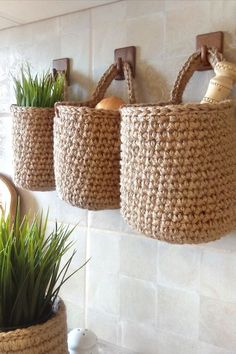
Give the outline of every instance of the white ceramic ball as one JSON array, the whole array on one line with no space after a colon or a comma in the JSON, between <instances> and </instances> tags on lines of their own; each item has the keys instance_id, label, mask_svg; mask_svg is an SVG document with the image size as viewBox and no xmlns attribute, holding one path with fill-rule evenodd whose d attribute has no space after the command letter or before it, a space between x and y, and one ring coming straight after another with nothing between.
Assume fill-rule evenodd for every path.
<instances>
[{"instance_id":1,"label":"white ceramic ball","mask_svg":"<svg viewBox=\"0 0 236 354\"><path fill-rule=\"evenodd\" d=\"M69 353L72 354L99 354L98 351L98 340L95 334L91 331L87 329L77 328L76 328L69 332L68 337L68 345Z\"/></svg>"}]
</instances>

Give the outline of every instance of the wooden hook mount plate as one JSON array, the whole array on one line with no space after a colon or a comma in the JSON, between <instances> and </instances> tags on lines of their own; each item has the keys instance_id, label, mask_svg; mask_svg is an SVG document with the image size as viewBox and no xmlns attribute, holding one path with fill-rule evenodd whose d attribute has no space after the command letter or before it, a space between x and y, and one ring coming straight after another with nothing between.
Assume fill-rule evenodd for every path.
<instances>
[{"instance_id":1,"label":"wooden hook mount plate","mask_svg":"<svg viewBox=\"0 0 236 354\"><path fill-rule=\"evenodd\" d=\"M217 48L220 53L223 53L223 45L224 33L221 31L217 31L219 32L214 32L198 35L196 38L196 48L197 50L200 49L204 46L208 47L213 47ZM198 70L198 71L211 70L212 68L210 64L206 58L206 64L201 66Z\"/></svg>"},{"instance_id":2,"label":"wooden hook mount plate","mask_svg":"<svg viewBox=\"0 0 236 354\"><path fill-rule=\"evenodd\" d=\"M134 46L131 46L127 47L115 49L114 53L114 57L115 61L120 68L120 62L121 60L129 63L132 71L132 76L135 77L136 63L136 47ZM115 80L124 80L124 74L122 70L121 69L119 73L115 78Z\"/></svg>"},{"instance_id":3,"label":"wooden hook mount plate","mask_svg":"<svg viewBox=\"0 0 236 354\"><path fill-rule=\"evenodd\" d=\"M53 60L53 75L56 76L56 74L60 72L61 73L65 73L65 76L68 87L69 86L70 68L69 62L69 58L60 58L62 59L57 59Z\"/></svg>"}]
</instances>

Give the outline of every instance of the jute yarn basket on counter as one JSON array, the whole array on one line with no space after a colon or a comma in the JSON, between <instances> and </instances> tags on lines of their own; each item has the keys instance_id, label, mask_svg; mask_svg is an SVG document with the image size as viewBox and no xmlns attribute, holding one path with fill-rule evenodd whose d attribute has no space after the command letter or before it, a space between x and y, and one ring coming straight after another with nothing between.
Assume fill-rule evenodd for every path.
<instances>
[{"instance_id":1,"label":"jute yarn basket on counter","mask_svg":"<svg viewBox=\"0 0 236 354\"><path fill-rule=\"evenodd\" d=\"M99 81L90 101L84 102L60 102L55 104L55 108L56 114L54 122L54 158L56 189L60 198L75 206L92 210L109 209L120 208L120 112L113 110L95 109L95 107L104 97L106 91L118 72L117 67L114 63L108 69ZM129 102L132 103L135 101L131 70L129 64L124 63L124 71L128 89Z\"/></svg>"},{"instance_id":2,"label":"jute yarn basket on counter","mask_svg":"<svg viewBox=\"0 0 236 354\"><path fill-rule=\"evenodd\" d=\"M26 328L13 330L8 332L0 332L0 353L3 354L68 354L67 339L67 335L66 312L64 303L61 300L60 302L58 310L47 322Z\"/></svg>"},{"instance_id":3,"label":"jute yarn basket on counter","mask_svg":"<svg viewBox=\"0 0 236 354\"><path fill-rule=\"evenodd\" d=\"M14 105L11 106L11 111L13 118L12 132L13 138L13 156L14 178L14 183L19 187L34 191L47 191L55 189L55 183L53 161L53 130L54 108L23 107Z\"/></svg>"},{"instance_id":4,"label":"jute yarn basket on counter","mask_svg":"<svg viewBox=\"0 0 236 354\"><path fill-rule=\"evenodd\" d=\"M121 133L121 213L130 226L147 236L173 243L201 243L218 239L236 226L236 122L232 100L228 100L213 104L209 103L202 104L198 103L181 104L183 93L186 85L194 72L200 65L200 51L192 55L187 61L180 72L171 95L171 102L164 104L125 105L120 109L122 118ZM215 50L210 52L210 61L213 66L221 59Z\"/></svg>"}]
</instances>

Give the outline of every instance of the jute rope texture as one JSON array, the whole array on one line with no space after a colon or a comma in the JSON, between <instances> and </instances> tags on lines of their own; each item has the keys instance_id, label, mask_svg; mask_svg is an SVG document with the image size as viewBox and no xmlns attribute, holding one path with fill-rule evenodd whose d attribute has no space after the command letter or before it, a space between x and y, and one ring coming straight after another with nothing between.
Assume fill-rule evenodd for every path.
<instances>
[{"instance_id":1,"label":"jute rope texture","mask_svg":"<svg viewBox=\"0 0 236 354\"><path fill-rule=\"evenodd\" d=\"M0 332L0 354L68 354L67 343L67 330L65 305L61 301L58 312L50 319L46 322L42 324L33 326L23 329L18 329L14 331L6 332Z\"/></svg>"},{"instance_id":2,"label":"jute rope texture","mask_svg":"<svg viewBox=\"0 0 236 354\"><path fill-rule=\"evenodd\" d=\"M211 241L219 238L236 227L236 126L232 101L226 101L215 104L172 104L181 102L184 89L191 76L200 63L200 52L191 56L183 67L179 74L171 94L171 102L166 104L140 105L126 105L121 108L122 121L121 130L121 212L126 221L136 230L148 236L174 243L198 243ZM218 60L213 51L213 60Z\"/></svg>"},{"instance_id":3,"label":"jute rope texture","mask_svg":"<svg viewBox=\"0 0 236 354\"><path fill-rule=\"evenodd\" d=\"M120 177L120 115L119 111L107 110L99 110L94 108L99 101L103 98L107 89L117 74L117 67L113 63L100 79L90 101L77 103L76 104L68 102L56 104L56 115L54 123L54 154L56 187L59 197L71 204L78 207L95 210L102 209L110 209L119 208L120 202L120 193L119 189ZM136 101L133 88L131 71L128 64L124 63L124 71L128 89L129 103Z\"/></svg>"},{"instance_id":4,"label":"jute rope texture","mask_svg":"<svg viewBox=\"0 0 236 354\"><path fill-rule=\"evenodd\" d=\"M54 171L53 164L53 128L54 108L23 107L12 105L11 110L13 118L13 125L12 129L13 141L13 151L14 181L16 186L30 190L39 190L37 191L51 190L55 189Z\"/></svg>"}]
</instances>

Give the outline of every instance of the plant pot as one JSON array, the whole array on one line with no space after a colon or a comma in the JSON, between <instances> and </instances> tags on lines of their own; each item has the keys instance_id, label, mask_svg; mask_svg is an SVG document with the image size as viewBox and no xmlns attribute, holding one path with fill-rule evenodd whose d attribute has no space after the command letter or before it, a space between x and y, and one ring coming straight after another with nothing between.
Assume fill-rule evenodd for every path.
<instances>
[{"instance_id":1,"label":"plant pot","mask_svg":"<svg viewBox=\"0 0 236 354\"><path fill-rule=\"evenodd\" d=\"M67 341L67 332L66 315L66 311L64 303L60 300L56 309L54 309L54 312L50 319L43 323L35 325L25 328L7 332L0 332L0 353L3 354L68 354Z\"/></svg>"},{"instance_id":2,"label":"plant pot","mask_svg":"<svg viewBox=\"0 0 236 354\"><path fill-rule=\"evenodd\" d=\"M52 108L24 107L12 105L11 110L13 118L13 123L12 127L13 131L13 154L14 176L14 181L17 186L25 189L37 191L46 191L55 189L53 158L53 129L54 109Z\"/></svg>"}]
</instances>

